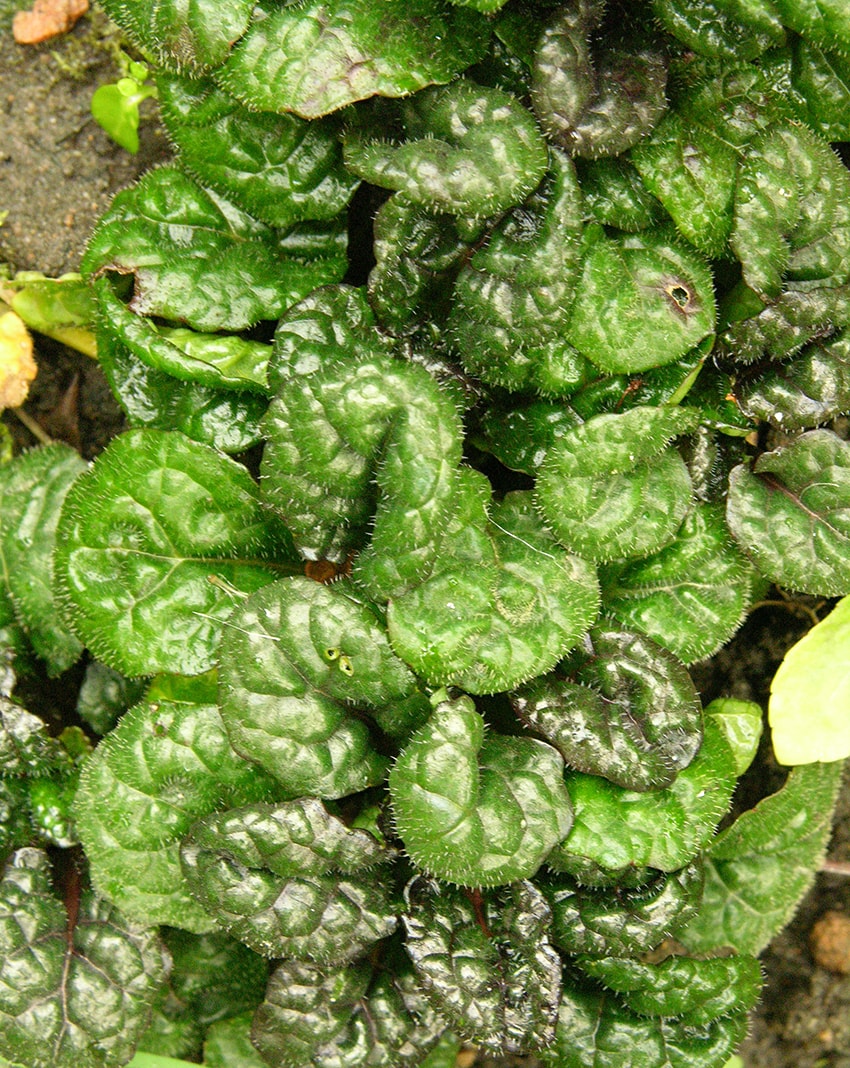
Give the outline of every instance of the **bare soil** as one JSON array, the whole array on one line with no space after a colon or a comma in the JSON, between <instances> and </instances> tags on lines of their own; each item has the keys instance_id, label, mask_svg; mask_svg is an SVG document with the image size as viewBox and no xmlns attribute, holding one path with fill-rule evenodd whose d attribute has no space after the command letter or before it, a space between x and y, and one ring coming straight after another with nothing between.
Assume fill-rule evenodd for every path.
<instances>
[{"instance_id":1,"label":"bare soil","mask_svg":"<svg viewBox=\"0 0 850 1068\"><path fill-rule=\"evenodd\" d=\"M65 37L37 46L16 46L9 30L15 0L0 0L0 212L9 212L0 229L0 262L12 270L37 270L53 276L76 269L89 232L113 196L152 164L168 157L167 143L151 109L141 128L141 150L135 158L114 144L89 116L90 97L98 84L116 79L114 32L97 9ZM791 924L763 956L768 985L741 1055L747 1068L850 1068L850 976L835 974L815 964L809 944L813 924L830 909L850 917L850 879L822 871ZM91 457L122 427L122 418L95 362L41 339L38 351L40 373L24 412L49 435L67 441ZM792 610L773 607L756 612L731 647L698 670L698 682L706 700L722 693L766 703L769 682L786 649L805 631L808 622ZM829 856L850 863L850 789L844 790ZM23 446L36 441L11 412L2 417ZM763 793L776 784L764 782Z\"/></svg>"}]
</instances>

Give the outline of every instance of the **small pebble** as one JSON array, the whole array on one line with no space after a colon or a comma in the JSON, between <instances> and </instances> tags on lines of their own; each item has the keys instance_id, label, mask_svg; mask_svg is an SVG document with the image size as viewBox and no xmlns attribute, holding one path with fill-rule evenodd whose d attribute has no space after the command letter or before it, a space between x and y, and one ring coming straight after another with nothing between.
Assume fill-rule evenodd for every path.
<instances>
[{"instance_id":1,"label":"small pebble","mask_svg":"<svg viewBox=\"0 0 850 1068\"><path fill-rule=\"evenodd\" d=\"M824 913L812 927L809 940L812 954L817 965L831 972L842 975L850 974L850 916L841 912L831 910Z\"/></svg>"}]
</instances>

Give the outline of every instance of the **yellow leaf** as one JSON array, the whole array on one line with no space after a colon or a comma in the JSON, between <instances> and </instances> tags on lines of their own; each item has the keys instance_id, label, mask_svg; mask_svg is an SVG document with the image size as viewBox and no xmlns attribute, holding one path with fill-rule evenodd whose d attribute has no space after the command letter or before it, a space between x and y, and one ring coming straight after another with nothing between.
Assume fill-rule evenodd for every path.
<instances>
[{"instance_id":1,"label":"yellow leaf","mask_svg":"<svg viewBox=\"0 0 850 1068\"><path fill-rule=\"evenodd\" d=\"M36 377L37 368L33 355L33 343L25 325L18 315L10 311L0 315L0 409L19 407L27 398L30 383Z\"/></svg>"}]
</instances>

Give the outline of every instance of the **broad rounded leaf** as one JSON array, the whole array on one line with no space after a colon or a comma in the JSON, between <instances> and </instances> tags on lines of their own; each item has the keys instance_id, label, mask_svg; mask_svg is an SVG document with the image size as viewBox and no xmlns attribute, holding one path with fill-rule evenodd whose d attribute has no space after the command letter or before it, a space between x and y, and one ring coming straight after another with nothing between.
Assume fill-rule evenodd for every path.
<instances>
[{"instance_id":1,"label":"broad rounded leaf","mask_svg":"<svg viewBox=\"0 0 850 1068\"><path fill-rule=\"evenodd\" d=\"M850 49L850 13L842 0L772 0L784 24L803 36L828 47L837 47L846 52Z\"/></svg>"},{"instance_id":2,"label":"broad rounded leaf","mask_svg":"<svg viewBox=\"0 0 850 1068\"><path fill-rule=\"evenodd\" d=\"M252 23L216 77L226 89L254 110L292 112L310 120L375 95L398 97L413 93L433 83L445 83L482 56L489 33L488 23L479 13L450 7L438 0L382 0L378 6L371 0L308 0L283 6L268 0L253 5Z\"/></svg>"},{"instance_id":3,"label":"broad rounded leaf","mask_svg":"<svg viewBox=\"0 0 850 1068\"><path fill-rule=\"evenodd\" d=\"M563 760L553 748L539 741L490 734L485 741L483 720L468 697L439 703L428 722L414 734L390 772L389 783L396 828L412 860L425 872L464 886L495 886L531 877L571 825L571 804L563 784Z\"/></svg>"},{"instance_id":4,"label":"broad rounded leaf","mask_svg":"<svg viewBox=\"0 0 850 1068\"><path fill-rule=\"evenodd\" d=\"M220 809L256 801L274 800L279 792L273 780L233 751L214 701L214 679L164 679L151 687L145 700L123 716L117 728L104 738L83 767L74 810L96 888L130 916L149 924L164 923L194 931L211 930L216 922L196 903L180 870L179 841L197 819Z\"/></svg>"},{"instance_id":5,"label":"broad rounded leaf","mask_svg":"<svg viewBox=\"0 0 850 1068\"><path fill-rule=\"evenodd\" d=\"M129 1061L149 1019L151 1002L167 976L164 955L155 929L127 922L113 906L83 890L73 914L67 914L63 903L53 895L50 862L41 850L21 849L9 859L0 888L0 1056L32 1068L118 1068Z\"/></svg>"},{"instance_id":6,"label":"broad rounded leaf","mask_svg":"<svg viewBox=\"0 0 850 1068\"><path fill-rule=\"evenodd\" d=\"M597 221L605 225L631 232L646 229L658 223L661 217L661 205L643 184L637 170L624 156L588 161L579 167L580 185L586 207Z\"/></svg>"},{"instance_id":7,"label":"broad rounded leaf","mask_svg":"<svg viewBox=\"0 0 850 1068\"><path fill-rule=\"evenodd\" d=\"M430 211L480 217L498 214L523 200L542 180L548 164L548 153L543 139L531 115L511 96L497 89L484 88L464 79L452 84L418 93L401 107L401 123L407 139L400 144L386 141L386 129L349 131L344 144L346 165L355 173L376 186L403 192L408 199Z\"/></svg>"},{"instance_id":8,"label":"broad rounded leaf","mask_svg":"<svg viewBox=\"0 0 850 1068\"><path fill-rule=\"evenodd\" d=\"M545 899L529 881L516 882L504 890L485 894L444 886L418 877L406 888L407 911L402 915L406 934L405 947L424 991L437 1011L457 1034L491 1050L517 1053L546 1047L554 1036L561 981L561 962L547 936L551 915Z\"/></svg>"},{"instance_id":9,"label":"broad rounded leaf","mask_svg":"<svg viewBox=\"0 0 850 1068\"><path fill-rule=\"evenodd\" d=\"M704 55L738 61L756 58L770 48L785 43L785 31L774 4L769 0L652 0L652 10L664 28L689 49Z\"/></svg>"},{"instance_id":10,"label":"broad rounded leaf","mask_svg":"<svg viewBox=\"0 0 850 1068\"><path fill-rule=\"evenodd\" d=\"M560 542L575 552L596 561L647 555L671 541L687 512L691 496L691 482L685 464L677 452L667 447L670 440L695 428L696 412L683 408L639 406L623 414L598 415L560 437L548 451L537 481L537 496L542 511Z\"/></svg>"},{"instance_id":11,"label":"broad rounded leaf","mask_svg":"<svg viewBox=\"0 0 850 1068\"><path fill-rule=\"evenodd\" d=\"M513 694L510 700L521 719L558 749L570 767L601 776L632 790L656 789L670 784L679 772L693 759L702 741L702 711L696 689L685 667L670 653L638 634L603 629L591 631L582 647L572 652L555 674L541 677Z\"/></svg>"},{"instance_id":12,"label":"broad rounded leaf","mask_svg":"<svg viewBox=\"0 0 850 1068\"><path fill-rule=\"evenodd\" d=\"M293 578L265 588L242 603L231 617L222 646L220 666L221 712L235 748L275 776L290 797L306 795L337 799L381 782L388 762L374 750L369 728L354 708L370 711L387 733L403 736L426 714L427 702L411 672L394 654L374 611L359 599L345 580L326 587L305 578Z\"/></svg>"},{"instance_id":13,"label":"broad rounded leaf","mask_svg":"<svg viewBox=\"0 0 850 1068\"><path fill-rule=\"evenodd\" d=\"M280 562L295 556L287 532L261 509L257 487L243 467L181 434L140 429L118 437L75 483L65 502L59 525L54 563L58 591L77 632L96 657L127 675L148 675L167 670L197 675L212 666L221 629L234 604L234 591L248 593L298 566Z\"/></svg>"},{"instance_id":14,"label":"broad rounded leaf","mask_svg":"<svg viewBox=\"0 0 850 1068\"><path fill-rule=\"evenodd\" d=\"M393 933L397 921L386 880L386 867L368 870L389 857L367 831L349 829L314 799L310 798L275 805L255 805L208 816L194 825L182 842L180 854L183 873L194 896L211 916L235 938L264 956L340 964L363 954L371 945Z\"/></svg>"},{"instance_id":15,"label":"broad rounded leaf","mask_svg":"<svg viewBox=\"0 0 850 1068\"><path fill-rule=\"evenodd\" d=\"M764 575L783 587L813 594L835 596L850 592L850 445L828 430L814 430L775 450L761 455L753 466L740 465L730 473L727 520L734 537Z\"/></svg>"},{"instance_id":16,"label":"broad rounded leaf","mask_svg":"<svg viewBox=\"0 0 850 1068\"><path fill-rule=\"evenodd\" d=\"M613 49L594 56L589 40L602 16L604 5L597 0L574 0L558 10L553 21L546 27L535 54L532 96L535 113L548 136L572 155L591 157L620 155L648 133L666 109L666 68L661 55L644 50L621 51Z\"/></svg>"},{"instance_id":17,"label":"broad rounded leaf","mask_svg":"<svg viewBox=\"0 0 850 1068\"><path fill-rule=\"evenodd\" d=\"M677 361L715 329L715 304L712 278L706 262L695 252L686 250L669 231L663 230L598 238L590 247L586 255L569 326L568 340L590 361L607 373L637 372Z\"/></svg>"}]
</instances>

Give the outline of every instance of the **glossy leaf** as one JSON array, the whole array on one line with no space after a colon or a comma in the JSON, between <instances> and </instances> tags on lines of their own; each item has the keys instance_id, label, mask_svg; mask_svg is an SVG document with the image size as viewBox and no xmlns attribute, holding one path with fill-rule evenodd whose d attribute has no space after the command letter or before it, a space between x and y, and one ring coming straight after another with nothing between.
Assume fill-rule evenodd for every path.
<instances>
[{"instance_id":1,"label":"glossy leaf","mask_svg":"<svg viewBox=\"0 0 850 1068\"><path fill-rule=\"evenodd\" d=\"M429 89L415 95L401 107L401 124L406 139L399 143L386 141L386 129L351 129L344 142L345 161L350 170L372 184L403 193L411 201L429 211L480 217L498 214L524 200L543 178L549 160L546 146L531 115L511 96L497 89L484 88L464 79L447 86Z\"/></svg>"},{"instance_id":2,"label":"glossy leaf","mask_svg":"<svg viewBox=\"0 0 850 1068\"><path fill-rule=\"evenodd\" d=\"M748 606L755 574L745 557L736 551L718 506L702 503L693 506L671 544L645 559L603 569L601 577L606 609L622 626L642 631L687 664L705 658L718 650L739 628Z\"/></svg>"},{"instance_id":3,"label":"glossy leaf","mask_svg":"<svg viewBox=\"0 0 850 1068\"><path fill-rule=\"evenodd\" d=\"M570 393L588 373L587 364L566 341L566 325L580 269L582 224L582 206L574 166L566 156L552 148L548 178L533 195L501 220L485 245L471 257L457 278L447 327L466 370L491 384L514 390L531 389L547 393Z\"/></svg>"},{"instance_id":4,"label":"glossy leaf","mask_svg":"<svg viewBox=\"0 0 850 1068\"><path fill-rule=\"evenodd\" d=\"M97 735L105 735L114 727L122 714L142 698L147 684L142 680L130 680L98 661L92 660L87 664L84 678L80 687L76 707L77 716Z\"/></svg>"},{"instance_id":5,"label":"glossy leaf","mask_svg":"<svg viewBox=\"0 0 850 1068\"><path fill-rule=\"evenodd\" d=\"M841 0L772 0L785 25L803 36L828 47L839 47L846 51L850 48L850 14Z\"/></svg>"},{"instance_id":6,"label":"glossy leaf","mask_svg":"<svg viewBox=\"0 0 850 1068\"><path fill-rule=\"evenodd\" d=\"M387 761L375 751L366 721L353 708L371 712L386 732L401 737L426 715L427 702L410 670L395 656L372 608L360 600L345 580L326 587L305 578L292 578L269 587L241 603L229 621L221 652L221 712L235 748L275 776L288 796L343 797L381 782Z\"/></svg>"},{"instance_id":7,"label":"glossy leaf","mask_svg":"<svg viewBox=\"0 0 850 1068\"><path fill-rule=\"evenodd\" d=\"M850 445L826 430L814 430L775 450L761 455L751 468L741 464L730 473L727 520L734 537L767 578L790 589L828 596L850 593L850 565L848 511L850 488Z\"/></svg>"},{"instance_id":8,"label":"glossy leaf","mask_svg":"<svg viewBox=\"0 0 850 1068\"><path fill-rule=\"evenodd\" d=\"M549 866L590 882L599 876L649 867L671 872L685 866L710 840L717 824L727 810L740 769L739 754L743 749L751 760L754 754L752 730L742 737L739 724L740 708L728 710L719 702L706 708L703 744L697 755L668 788L642 793L618 787L604 779L575 772L564 777L574 805L575 819L570 833L548 858ZM761 722L760 708L750 704L747 711L754 725Z\"/></svg>"},{"instance_id":9,"label":"glossy leaf","mask_svg":"<svg viewBox=\"0 0 850 1068\"><path fill-rule=\"evenodd\" d=\"M61 444L54 444L25 453L0 469L0 580L8 589L16 613L36 654L45 660L50 675L57 675L74 664L82 653L82 645L61 618L57 608L52 559L60 507L73 481L85 468L85 463L75 451Z\"/></svg>"},{"instance_id":10,"label":"glossy leaf","mask_svg":"<svg viewBox=\"0 0 850 1068\"><path fill-rule=\"evenodd\" d=\"M670 956L656 963L610 957L600 959L582 958L576 963L583 971L617 993L629 1010L641 1016L677 1017L690 1026L703 1027L720 1017L746 1012L754 1007L761 993L762 977L758 961L752 956L732 956L701 959L683 956Z\"/></svg>"},{"instance_id":11,"label":"glossy leaf","mask_svg":"<svg viewBox=\"0 0 850 1068\"><path fill-rule=\"evenodd\" d=\"M123 716L117 728L102 740L83 768L75 804L79 833L89 858L94 887L132 917L149 924L165 923L197 932L214 928L214 921L194 900L179 867L179 843L194 821L219 809L257 801L274 800L278 791L275 782L232 750L214 700L214 679L186 680L177 677L154 682L144 701ZM111 799L108 807L101 804L104 797Z\"/></svg>"},{"instance_id":12,"label":"glossy leaf","mask_svg":"<svg viewBox=\"0 0 850 1068\"><path fill-rule=\"evenodd\" d=\"M535 53L532 96L535 112L547 135L570 154L585 157L618 156L632 146L652 128L665 110L666 69L661 55L642 49L623 51L614 48L595 55L589 42L605 8L596 0L574 0L558 11L543 33Z\"/></svg>"},{"instance_id":13,"label":"glossy leaf","mask_svg":"<svg viewBox=\"0 0 850 1068\"><path fill-rule=\"evenodd\" d=\"M721 1068L746 1035L749 1023L745 1012L714 1021L705 1028L693 1028L679 1021L641 1017L620 1006L616 998L610 994L588 993L577 990L564 990L555 1042L542 1056L543 1064L549 1068L701 1068Z\"/></svg>"},{"instance_id":14,"label":"glossy leaf","mask_svg":"<svg viewBox=\"0 0 850 1068\"><path fill-rule=\"evenodd\" d=\"M634 888L617 887L609 890L584 886L567 876L550 874L537 881L552 910L552 940L559 949L568 954L590 954L597 957L633 955L651 950L697 915L703 891L704 875L701 859L671 873L654 873L650 880Z\"/></svg>"},{"instance_id":15,"label":"glossy leaf","mask_svg":"<svg viewBox=\"0 0 850 1068\"><path fill-rule=\"evenodd\" d=\"M80 268L86 278L108 272L133 276L134 287L130 307L135 314L165 318L201 331L242 330L260 321L277 319L285 309L305 296L316 286L338 281L345 270L345 235L335 223L312 224L312 231L289 233L274 230L210 190L205 189L173 166L154 168L134 186L117 195L92 235Z\"/></svg>"},{"instance_id":16,"label":"glossy leaf","mask_svg":"<svg viewBox=\"0 0 850 1068\"><path fill-rule=\"evenodd\" d=\"M826 764L813 764L792 768L784 786L743 814L714 840L707 852L705 893L698 914L679 936L692 952L700 952L719 944L727 944L742 953L758 954L791 917L798 904L812 884L831 835L832 815L841 781L843 765L840 761Z\"/></svg>"},{"instance_id":17,"label":"glossy leaf","mask_svg":"<svg viewBox=\"0 0 850 1068\"><path fill-rule=\"evenodd\" d=\"M779 88L788 95L791 105L808 127L830 142L840 142L846 140L850 131L848 124L848 107L850 103L850 66L846 55L832 49L833 42L824 42L825 47L821 47L801 37L791 37L788 48L776 55L769 68Z\"/></svg>"},{"instance_id":18,"label":"glossy leaf","mask_svg":"<svg viewBox=\"0 0 850 1068\"><path fill-rule=\"evenodd\" d=\"M695 755L702 741L702 711L697 693L685 666L650 640L630 632L593 629L579 649L573 651L554 674L538 678L512 695L512 704L525 724L556 747L570 767L606 778L631 790L657 789L669 785Z\"/></svg>"},{"instance_id":19,"label":"glossy leaf","mask_svg":"<svg viewBox=\"0 0 850 1068\"><path fill-rule=\"evenodd\" d=\"M388 633L395 652L433 685L454 685L473 693L491 693L510 689L551 668L578 641L596 617L598 602L595 572L584 560L563 551L537 516L529 493L514 493L492 506L488 525L480 528L482 536L471 555L455 556L446 551L429 579L390 602L387 617Z\"/></svg>"},{"instance_id":20,"label":"glossy leaf","mask_svg":"<svg viewBox=\"0 0 850 1068\"><path fill-rule=\"evenodd\" d=\"M256 1013L251 1039L266 1060L283 1068L302 1068L306 1063L320 1068L355 1068L366 1063L375 1068L413 1068L418 1065L446 1027L429 1007L412 973L397 968L394 975L388 970L375 970L366 962L351 964L345 968L332 970L302 963L285 961L272 973L266 999Z\"/></svg>"},{"instance_id":21,"label":"glossy leaf","mask_svg":"<svg viewBox=\"0 0 850 1068\"><path fill-rule=\"evenodd\" d=\"M715 315L713 284L707 264L697 254L684 248L668 230L659 230L607 237L601 236L592 242L586 254L567 335L569 341L591 362L607 373L637 372L675 362L714 331Z\"/></svg>"},{"instance_id":22,"label":"glossy leaf","mask_svg":"<svg viewBox=\"0 0 850 1068\"><path fill-rule=\"evenodd\" d=\"M368 832L348 829L341 821L330 815L318 801L311 798L276 805L256 805L209 816L196 823L182 842L180 853L183 873L195 898L232 936L262 955L339 964L362 955L371 945L392 933L396 925L395 911L384 883L386 868L369 869L388 857Z\"/></svg>"},{"instance_id":23,"label":"glossy leaf","mask_svg":"<svg viewBox=\"0 0 850 1068\"><path fill-rule=\"evenodd\" d=\"M281 7L267 0L253 6L252 24L216 77L224 87L254 110L292 112L310 120L375 95L397 97L417 92L430 84L447 82L483 55L488 35L487 22L476 12L448 6L438 0L383 0L378 8L368 0L306 0Z\"/></svg>"},{"instance_id":24,"label":"glossy leaf","mask_svg":"<svg viewBox=\"0 0 850 1068\"><path fill-rule=\"evenodd\" d=\"M580 418L567 403L542 399L519 403L513 397L508 407L493 402L482 415L480 428L485 438L476 443L498 458L500 462L510 469L534 476L554 442L581 422Z\"/></svg>"},{"instance_id":25,"label":"glossy leaf","mask_svg":"<svg viewBox=\"0 0 850 1068\"><path fill-rule=\"evenodd\" d=\"M44 775L68 767L70 763L68 756L58 740L48 734L46 723L9 698L4 692L0 692L0 771L3 777L30 777Z\"/></svg>"},{"instance_id":26,"label":"glossy leaf","mask_svg":"<svg viewBox=\"0 0 850 1068\"><path fill-rule=\"evenodd\" d=\"M260 1055L250 1040L250 1034L253 1018L253 1013L242 1013L217 1022L208 1029L205 1037L203 1049L203 1064L209 1068L266 1068L267 1063Z\"/></svg>"},{"instance_id":27,"label":"glossy leaf","mask_svg":"<svg viewBox=\"0 0 850 1068\"><path fill-rule=\"evenodd\" d=\"M540 508L561 543L586 558L599 561L648 555L672 540L690 504L691 484L685 463L674 449L666 448L672 439L695 428L695 412L681 408L655 408L640 406L624 414L599 415L560 437L548 452L540 470L536 490Z\"/></svg>"},{"instance_id":28,"label":"glossy leaf","mask_svg":"<svg viewBox=\"0 0 850 1068\"><path fill-rule=\"evenodd\" d=\"M484 738L484 723L469 697L439 702L428 722L414 734L390 772L389 785L396 828L415 864L428 873L464 886L495 886L532 876L557 842L564 837L571 824L571 805L562 780L563 761L553 748L541 742L492 734Z\"/></svg>"},{"instance_id":29,"label":"glossy leaf","mask_svg":"<svg viewBox=\"0 0 850 1068\"><path fill-rule=\"evenodd\" d=\"M553 1039L561 981L561 961L547 937L551 911L540 893L529 881L517 882L505 890L483 896L419 878L406 889L407 909L403 917L406 934L405 948L414 965L417 977L433 1006L459 1035L489 1049L516 1053L545 1047Z\"/></svg>"},{"instance_id":30,"label":"glossy leaf","mask_svg":"<svg viewBox=\"0 0 850 1068\"><path fill-rule=\"evenodd\" d=\"M772 680L768 713L775 756L780 763L790 765L845 759L850 753L850 735L844 711L850 692L848 665L850 655L850 598L843 598L827 616L805 634L786 654Z\"/></svg>"},{"instance_id":31,"label":"glossy leaf","mask_svg":"<svg viewBox=\"0 0 850 1068\"><path fill-rule=\"evenodd\" d=\"M769 49L785 43L785 31L775 6L770 0L652 0L652 10L664 28L689 49L704 55L740 61L754 59Z\"/></svg>"},{"instance_id":32,"label":"glossy leaf","mask_svg":"<svg viewBox=\"0 0 850 1068\"><path fill-rule=\"evenodd\" d=\"M0 890L0 1054L15 1064L25 1064L31 1068L108 1068L125 1064L131 1057L150 1014L150 1003L167 975L162 950L155 930L125 921L115 908L86 891L68 909L53 895L49 859L41 850L22 849L8 860Z\"/></svg>"},{"instance_id":33,"label":"glossy leaf","mask_svg":"<svg viewBox=\"0 0 850 1068\"><path fill-rule=\"evenodd\" d=\"M625 157L604 158L588 161L579 167L579 179L585 205L597 221L605 225L631 232L645 229L661 221L661 205L644 186L636 169Z\"/></svg>"},{"instance_id":34,"label":"glossy leaf","mask_svg":"<svg viewBox=\"0 0 850 1068\"><path fill-rule=\"evenodd\" d=\"M132 431L116 439L87 472L79 478L68 495L59 526L55 561L57 587L75 629L96 657L127 675L142 675L171 670L196 675L211 667L223 623L233 607L235 590L246 594L298 565L282 563L294 556L287 532L261 510L258 490L243 467L177 432Z\"/></svg>"},{"instance_id":35,"label":"glossy leaf","mask_svg":"<svg viewBox=\"0 0 850 1068\"><path fill-rule=\"evenodd\" d=\"M250 110L208 80L202 81L159 74L157 84L162 119L179 153L180 165L201 182L222 192L246 211L274 227L285 228L307 219L332 219L345 208L359 182L342 165L338 125L334 122L307 122L293 115Z\"/></svg>"}]
</instances>

